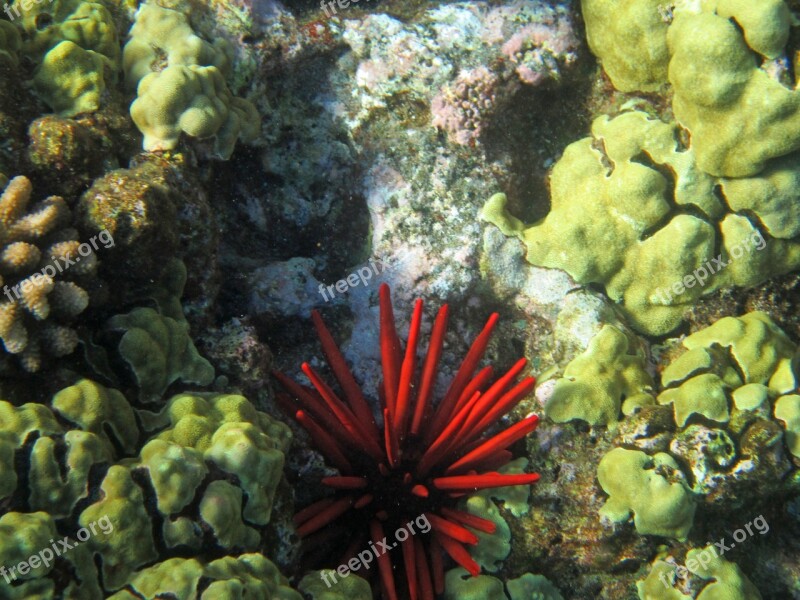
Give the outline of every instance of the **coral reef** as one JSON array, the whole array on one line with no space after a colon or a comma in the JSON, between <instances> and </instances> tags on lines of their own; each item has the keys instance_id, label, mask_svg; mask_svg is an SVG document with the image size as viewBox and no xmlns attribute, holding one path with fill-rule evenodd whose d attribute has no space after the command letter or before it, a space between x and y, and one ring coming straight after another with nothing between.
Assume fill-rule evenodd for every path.
<instances>
[{"instance_id":1,"label":"coral reef","mask_svg":"<svg viewBox=\"0 0 800 600\"><path fill-rule=\"evenodd\" d=\"M161 396L170 384L178 380L188 383L206 386L213 382L214 370L211 364L198 353L189 335L189 326L185 320L176 320L160 314L152 308L139 307L129 313L114 316L108 322L108 330L124 332L119 343L118 351L134 372L142 401L153 401Z\"/></svg>"},{"instance_id":2,"label":"coral reef","mask_svg":"<svg viewBox=\"0 0 800 600\"><path fill-rule=\"evenodd\" d=\"M598 479L602 488L611 496L599 513L615 522L625 522L632 515L638 533L664 536L685 540L692 526L695 510L694 502L684 477L675 459L666 453L660 453L651 457L640 451L617 448L604 456L598 467Z\"/></svg>"},{"instance_id":3,"label":"coral reef","mask_svg":"<svg viewBox=\"0 0 800 600\"><path fill-rule=\"evenodd\" d=\"M789 193L785 167L762 175L763 179L750 182L717 181L698 170L692 149L680 149L675 138L675 126L648 117L637 110L613 118L599 117L592 125L592 136L569 145L551 175L552 208L548 216L528 227L507 212L505 195L494 195L483 208L481 218L497 225L507 235L516 235L526 243L528 261L541 266L564 269L579 283L602 283L611 299L621 304L636 328L654 336L668 333L681 323L685 310L701 297L726 286L753 286L769 277L790 271L800 265L800 249L792 223L794 191ZM762 221L753 214L771 221L770 235L762 233ZM784 225L776 227L778 212Z\"/></svg>"},{"instance_id":4,"label":"coral reef","mask_svg":"<svg viewBox=\"0 0 800 600\"><path fill-rule=\"evenodd\" d=\"M103 590L113 591L130 584L148 594L162 585L174 585L160 579L165 571L184 570L182 589L190 589L202 575L220 581L243 578L250 585L263 576L262 585L285 586L285 582L266 558L255 554L247 570L238 571L226 556L204 566L197 561L169 563L138 569L170 555L177 548L199 548L211 542L223 552L256 551L265 525L270 521L274 495L282 474L285 453L293 437L287 427L258 411L241 395L175 395L160 412L138 411L139 419L121 393L84 379L54 395L50 406L31 403L18 407L0 401L0 438L4 463L9 451L24 458L30 469L19 478L3 478L0 493L10 510L0 520L0 526L32 531L20 539L43 548L49 544L36 542L43 536L75 535L71 527L89 528L103 522L103 533L84 538L68 559L80 575L79 581L64 576L62 561L31 570L29 589L57 591L75 588L80 580L85 598L101 598L97 569L88 557L94 552L101 558ZM35 553L26 547L4 546L9 566ZM14 470L3 467L3 472L13 476Z\"/></svg>"},{"instance_id":5,"label":"coral reef","mask_svg":"<svg viewBox=\"0 0 800 600\"><path fill-rule=\"evenodd\" d=\"M120 53L116 24L111 12L103 3L77 0L58 0L53 3L37 3L25 9L20 19L15 21L25 33L23 52L37 62L38 66L33 79L34 86L40 98L62 117L69 117L98 110L108 98L107 88L116 84Z\"/></svg>"},{"instance_id":6,"label":"coral reef","mask_svg":"<svg viewBox=\"0 0 800 600\"><path fill-rule=\"evenodd\" d=\"M0 304L0 336L6 353L17 355L23 368L30 372L37 372L42 366L43 354L58 357L70 354L78 344L78 336L69 326L70 322L88 307L89 295L78 282L92 278L97 266L95 251L97 244L81 243L75 230L70 228L70 211L63 199L57 196L51 196L35 205L29 206L33 187L27 178L20 176L10 181L0 199L0 236L3 246L0 262L0 273L5 296Z\"/></svg>"},{"instance_id":7,"label":"coral reef","mask_svg":"<svg viewBox=\"0 0 800 600\"><path fill-rule=\"evenodd\" d=\"M629 349L629 342L626 335L611 325L606 325L590 342L585 352L570 362L564 371L563 377L556 380L554 385L547 395L545 414L555 422L560 423L579 418L593 425L600 424L611 425L619 420L620 411L628 416L636 409L655 403L652 393L653 382L645 369L644 357L640 354L632 354Z\"/></svg>"},{"instance_id":8,"label":"coral reef","mask_svg":"<svg viewBox=\"0 0 800 600\"><path fill-rule=\"evenodd\" d=\"M591 50L600 60L605 71L616 89L624 92L643 91L658 91L667 81L669 54L666 37L669 24L664 4L658 0L629 0L619 3L608 0L581 0L582 13L586 24L587 41Z\"/></svg>"},{"instance_id":9,"label":"coral reef","mask_svg":"<svg viewBox=\"0 0 800 600\"><path fill-rule=\"evenodd\" d=\"M230 158L237 140L248 142L255 140L260 132L260 116L252 104L231 94L225 81L231 64L230 47L221 39L212 45L195 35L185 14L147 2L141 5L123 53L126 86L137 89L137 97L131 106L131 117L144 136L143 148L149 151L175 149L182 133L201 140L214 138L214 155L224 160Z\"/></svg>"},{"instance_id":10,"label":"coral reef","mask_svg":"<svg viewBox=\"0 0 800 600\"><path fill-rule=\"evenodd\" d=\"M301 510L294 519L302 538L318 532L340 519L348 519L361 537L379 543L387 533L416 523L422 534L433 533L428 540L420 536L399 538L403 551L404 590L427 599L444 593L442 550L474 577L480 572L480 566L470 555L463 544L475 545L480 540L470 529L493 535L497 529L495 521L456 509L453 500L477 490L530 484L538 480L539 474L512 474L484 473L509 463L512 455L506 448L535 429L539 417L531 415L492 437L482 437L494 421L511 410L535 386L532 376L513 383L526 364L521 360L490 387L491 367L474 373L499 316L492 316L472 346L443 399L435 408L430 401L447 323L448 307L443 305L437 316L420 378L420 391L416 397L412 394L423 301L417 301L405 351L396 333L388 285L380 287L381 350L384 381L382 400L383 432L377 427L368 404L319 314L312 314L325 356L347 400L343 402L306 362L302 367L317 393L276 372L276 376L290 395L280 401L306 430L327 459L339 469L339 475L322 478L322 484L337 492L336 496L325 498ZM377 557L382 587L390 599L398 598L396 578L389 555L382 553ZM423 516L427 531L418 522Z\"/></svg>"}]
</instances>

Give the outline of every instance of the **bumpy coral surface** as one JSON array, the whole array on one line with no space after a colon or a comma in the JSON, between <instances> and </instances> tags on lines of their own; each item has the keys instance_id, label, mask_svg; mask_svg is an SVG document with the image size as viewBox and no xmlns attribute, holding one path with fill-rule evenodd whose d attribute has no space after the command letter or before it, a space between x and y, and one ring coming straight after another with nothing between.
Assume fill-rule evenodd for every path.
<instances>
[{"instance_id":1,"label":"bumpy coral surface","mask_svg":"<svg viewBox=\"0 0 800 600\"><path fill-rule=\"evenodd\" d=\"M50 406L30 403L18 407L0 401L0 497L9 511L0 520L0 531L13 527L20 543L2 545L3 565L16 564L33 554L29 546L48 547L47 539L67 535L80 540L66 558L79 577L75 580L63 561L39 565L24 574L22 589L52 597L65 590L89 600L128 585L144 593L194 589L199 577L211 577L214 590L259 585L296 599L274 566L261 555L252 555L235 564L223 554L257 550L270 515L291 435L287 427L255 409L244 397L233 395L180 395L170 399L160 412L135 412L120 392L84 379L54 395ZM188 547L196 552L214 546L210 563L198 560L152 564ZM27 467L17 473L9 462L15 454ZM74 531L80 527L93 532L88 538Z\"/></svg>"},{"instance_id":2,"label":"bumpy coral surface","mask_svg":"<svg viewBox=\"0 0 800 600\"><path fill-rule=\"evenodd\" d=\"M800 266L800 249L793 221L796 190L788 191L797 164L779 166L753 180L716 180L698 169L693 150L680 148L675 140L675 126L648 117L639 111L624 113L613 119L599 117L592 125L593 136L569 145L551 174L552 209L545 218L528 227L505 211L505 196L495 195L483 209L482 218L498 225L506 235L517 235L526 243L528 260L533 264L564 269L579 283L602 283L612 301L620 302L638 330L661 336L679 325L686 309L700 298L725 286L752 286L772 275L784 273ZM764 227L761 217L772 225Z\"/></svg>"},{"instance_id":3,"label":"bumpy coral surface","mask_svg":"<svg viewBox=\"0 0 800 600\"><path fill-rule=\"evenodd\" d=\"M0 238L3 248L0 258L0 268L4 297L0 303L0 338L7 353L18 355L25 370L35 372L41 367L43 353L55 357L69 355L78 343L77 335L68 324L88 306L90 296L77 282L93 275L97 265L95 250L89 243L81 244L76 231L70 228L70 211L62 197L52 196L31 206L32 185L26 177L16 177L8 185L0 198Z\"/></svg>"},{"instance_id":4,"label":"bumpy coral surface","mask_svg":"<svg viewBox=\"0 0 800 600\"><path fill-rule=\"evenodd\" d=\"M232 153L237 140L254 141L260 130L260 117L252 104L231 94L224 79L230 70L231 49L220 39L212 45L195 35L184 14L152 3L144 3L139 10L123 55L127 86L137 88L137 97L131 106L131 116L144 136L144 150L171 150L177 146L181 133L200 139L214 138L214 153L221 158L228 159Z\"/></svg>"}]
</instances>

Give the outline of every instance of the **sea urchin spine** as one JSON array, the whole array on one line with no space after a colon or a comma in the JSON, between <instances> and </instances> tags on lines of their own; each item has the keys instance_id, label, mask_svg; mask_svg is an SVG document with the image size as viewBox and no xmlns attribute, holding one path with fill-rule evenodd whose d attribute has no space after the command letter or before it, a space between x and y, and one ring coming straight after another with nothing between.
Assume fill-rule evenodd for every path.
<instances>
[{"instance_id":1,"label":"sea urchin spine","mask_svg":"<svg viewBox=\"0 0 800 600\"><path fill-rule=\"evenodd\" d=\"M520 359L506 374L489 386L493 371L489 366L475 374L499 315L493 314L474 342L438 406L430 402L448 320L448 305L441 306L433 325L430 342L418 381L415 377L423 301L415 303L405 352L397 336L388 285L380 287L380 343L384 384L380 394L383 428L379 427L362 392L319 314L314 310L312 316L327 362L344 396L343 401L306 362L301 366L314 388L298 384L280 372L273 373L287 391L276 396L281 404L309 434L314 444L341 474L321 479L335 493L298 512L293 519L302 538L320 533L319 542L339 534L356 532L344 556L351 558L368 540L377 545L390 527L422 515L430 522L430 535L400 540L408 599L430 600L443 592L442 550L475 577L481 570L464 546L477 544L478 538L470 529L492 534L496 528L493 522L455 508L459 498L480 489L530 484L538 480L539 474L500 474L495 471L513 458L508 448L534 430L539 418L533 414L487 439L484 434L534 389L535 379L527 376L514 386L527 361ZM389 554L377 556L383 598L397 600L398 592ZM338 529L334 524L344 518L352 527Z\"/></svg>"}]
</instances>

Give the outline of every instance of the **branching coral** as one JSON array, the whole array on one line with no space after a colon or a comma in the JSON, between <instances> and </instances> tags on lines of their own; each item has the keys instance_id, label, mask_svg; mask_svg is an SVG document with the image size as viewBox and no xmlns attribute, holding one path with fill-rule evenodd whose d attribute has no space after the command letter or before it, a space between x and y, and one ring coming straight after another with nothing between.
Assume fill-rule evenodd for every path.
<instances>
[{"instance_id":1,"label":"branching coral","mask_svg":"<svg viewBox=\"0 0 800 600\"><path fill-rule=\"evenodd\" d=\"M66 325L89 305L88 293L74 281L92 275L97 267L97 259L88 244L80 244L75 230L69 228L70 212L62 197L52 196L34 206L29 206L32 190L31 182L26 177L16 177L8 185L0 198L0 279L5 297L0 304L0 335L6 352L19 356L24 369L33 373L40 369L42 352L57 357L71 354L78 342L77 334ZM88 248L88 254L79 254L78 249Z\"/></svg>"}]
</instances>

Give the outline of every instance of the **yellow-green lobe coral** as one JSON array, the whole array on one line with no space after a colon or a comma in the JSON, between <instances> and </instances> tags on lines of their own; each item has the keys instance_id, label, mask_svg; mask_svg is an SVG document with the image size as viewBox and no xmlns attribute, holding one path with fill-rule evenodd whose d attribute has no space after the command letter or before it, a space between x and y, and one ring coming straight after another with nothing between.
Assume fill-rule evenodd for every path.
<instances>
[{"instance_id":1,"label":"yellow-green lobe coral","mask_svg":"<svg viewBox=\"0 0 800 600\"><path fill-rule=\"evenodd\" d=\"M717 422L727 422L730 418L728 397L732 389L714 373L707 373L695 376L682 383L678 388L665 390L658 397L658 403L663 404L672 404L677 425L683 427L690 416L694 414L698 414Z\"/></svg>"},{"instance_id":2,"label":"yellow-green lobe coral","mask_svg":"<svg viewBox=\"0 0 800 600\"><path fill-rule=\"evenodd\" d=\"M786 432L785 435L787 444L790 451L794 456L800 458L800 396L795 394L780 397L775 403L774 414L775 418L781 420L785 425Z\"/></svg>"},{"instance_id":3,"label":"yellow-green lobe coral","mask_svg":"<svg viewBox=\"0 0 800 600\"><path fill-rule=\"evenodd\" d=\"M63 117L69 117L98 110L101 105L101 100L106 91L106 81L108 77L105 73L113 68L109 60L101 54L85 50L67 39L48 52L34 75L34 84L39 95L50 107L54 112Z\"/></svg>"},{"instance_id":4,"label":"yellow-green lobe coral","mask_svg":"<svg viewBox=\"0 0 800 600\"><path fill-rule=\"evenodd\" d=\"M780 394L786 393L797 387L797 377L792 368L792 361L796 351L796 346L765 312L755 311L739 317L725 317L684 339L682 345L691 351L696 348L708 348L715 345L730 349L730 353L744 376L744 383L760 383L768 386L770 390Z\"/></svg>"},{"instance_id":5,"label":"yellow-green lobe coral","mask_svg":"<svg viewBox=\"0 0 800 600\"><path fill-rule=\"evenodd\" d=\"M659 453L651 457L640 451L615 448L605 455L599 463L597 474L601 487L610 497L599 513L614 522L625 522L633 515L635 529L642 535L656 535L685 540L693 523L695 504L678 464L669 454Z\"/></svg>"},{"instance_id":6,"label":"yellow-green lobe coral","mask_svg":"<svg viewBox=\"0 0 800 600\"><path fill-rule=\"evenodd\" d=\"M211 527L220 543L227 548L254 548L258 545L260 537L257 531L245 525L242 519L242 513L241 509L243 497L242 490L224 481L214 481L207 488L199 506L200 516Z\"/></svg>"},{"instance_id":7,"label":"yellow-green lobe coral","mask_svg":"<svg viewBox=\"0 0 800 600\"><path fill-rule=\"evenodd\" d=\"M196 491L208 472L201 453L157 438L148 442L141 450L139 464L148 471L156 496L158 510L167 515L178 513L186 507L193 499Z\"/></svg>"},{"instance_id":8,"label":"yellow-green lobe coral","mask_svg":"<svg viewBox=\"0 0 800 600\"><path fill-rule=\"evenodd\" d=\"M137 88L137 97L131 106L131 116L144 137L144 149L149 150L170 150L176 147L182 133L198 139L214 139L214 153L220 158L229 159L238 138L246 142L253 141L260 132L260 117L252 104L231 94L225 80L230 73L232 50L226 42L218 40L211 44L195 34L184 14L152 3L144 3L139 10L123 53L123 62L128 88Z\"/></svg>"},{"instance_id":9,"label":"yellow-green lobe coral","mask_svg":"<svg viewBox=\"0 0 800 600\"><path fill-rule=\"evenodd\" d=\"M749 185L726 180L721 183L698 169L693 150L679 147L676 126L651 119L641 112L629 112L612 119L600 117L592 124L592 136L569 145L551 173L551 211L545 218L528 227L505 211L505 195L496 195L485 205L480 218L498 225L505 234L518 236L526 245L528 261L539 266L563 269L580 284L603 284L609 297L619 304L638 330L655 335L667 334L681 323L684 312L702 296L728 286L751 286L800 266L800 239L787 237L796 231L796 190L791 187L792 165L780 165ZM760 218L767 218L777 237L763 233ZM726 185L739 212L733 214L726 202Z\"/></svg>"},{"instance_id":10,"label":"yellow-green lobe coral","mask_svg":"<svg viewBox=\"0 0 800 600\"><path fill-rule=\"evenodd\" d=\"M5 20L0 20L0 65L9 66L16 66L18 62L17 54L21 48L22 44L20 35L16 27L11 23Z\"/></svg>"},{"instance_id":11,"label":"yellow-green lobe coral","mask_svg":"<svg viewBox=\"0 0 800 600\"><path fill-rule=\"evenodd\" d=\"M119 344L119 352L134 372L143 401L152 401L160 397L170 384L178 380L199 385L208 385L213 381L214 373L213 367L207 360L200 356L190 337L188 323L163 316L153 309L140 306L129 313L115 316L108 321L108 329L124 332Z\"/></svg>"},{"instance_id":12,"label":"yellow-green lobe coral","mask_svg":"<svg viewBox=\"0 0 800 600\"><path fill-rule=\"evenodd\" d=\"M800 92L786 87L758 66L762 60L779 56L789 35L790 13L784 0L745 2L739 0L720 0L704 3L704 10L699 14L679 10L667 34L670 51L669 79L674 88L673 107L676 119L689 130L700 168L711 174L732 177L743 177L759 173L769 159L785 155L800 147Z\"/></svg>"},{"instance_id":13,"label":"yellow-green lobe coral","mask_svg":"<svg viewBox=\"0 0 800 600\"><path fill-rule=\"evenodd\" d=\"M27 55L33 57L39 64L34 76L34 86L39 96L59 115L66 117L97 110L101 106L107 86L112 85L116 82L119 67L120 51L115 23L110 11L101 3L76 0L55 0L50 3L37 3L26 9L18 23L25 33L24 50Z\"/></svg>"},{"instance_id":14,"label":"yellow-green lobe coral","mask_svg":"<svg viewBox=\"0 0 800 600\"><path fill-rule=\"evenodd\" d=\"M150 518L146 510L142 490L132 479L130 471L123 466L115 465L110 467L101 485L102 498L85 509L79 517L79 523L83 528L104 518L110 525L108 533L101 531L89 538L86 543L92 550L102 556L103 581L108 589L115 590L125 585L136 569L157 558Z\"/></svg>"},{"instance_id":15,"label":"yellow-green lobe coral","mask_svg":"<svg viewBox=\"0 0 800 600\"><path fill-rule=\"evenodd\" d=\"M717 549L713 544L703 548L698 548L688 551L686 557L686 566L692 573L705 580L713 580L697 595L697 600L761 600L762 596L757 589L741 571L736 564L723 559L717 554Z\"/></svg>"},{"instance_id":16,"label":"yellow-green lobe coral","mask_svg":"<svg viewBox=\"0 0 800 600\"><path fill-rule=\"evenodd\" d=\"M636 408L656 403L651 393L655 384L645 369L645 359L641 353L631 354L628 337L612 325L605 325L597 335L591 339L585 352L573 359L565 369L563 377L557 380L552 393L545 407L545 414L558 423L579 419L594 425L600 424L609 425L619 420L620 413L629 414Z\"/></svg>"},{"instance_id":17,"label":"yellow-green lobe coral","mask_svg":"<svg viewBox=\"0 0 800 600\"><path fill-rule=\"evenodd\" d=\"M616 89L624 92L641 91L656 91L667 82L667 72L669 61L666 34L669 23L662 0L582 0L581 5L590 49L600 60L605 71Z\"/></svg>"},{"instance_id":18,"label":"yellow-green lobe coral","mask_svg":"<svg viewBox=\"0 0 800 600\"><path fill-rule=\"evenodd\" d=\"M228 89L223 77L215 67L189 66L176 65L144 77L139 84L137 98L131 106L131 117L144 136L144 148L151 151L175 149L182 133L198 139L215 138L215 153L219 158L228 159L232 153L237 140L251 142L257 137L260 125L260 118L254 107L247 101L234 97Z\"/></svg>"},{"instance_id":19,"label":"yellow-green lobe coral","mask_svg":"<svg viewBox=\"0 0 800 600\"><path fill-rule=\"evenodd\" d=\"M172 398L160 414L148 417L148 425L154 427L169 424L169 428L155 436L161 440L171 442L201 452L205 460L210 461L227 473L236 476L248 500L242 516L250 522L263 525L269 522L275 490L282 475L284 454L291 440L291 433L285 425L256 410L244 397L233 395L194 395L184 394Z\"/></svg>"},{"instance_id":20,"label":"yellow-green lobe coral","mask_svg":"<svg viewBox=\"0 0 800 600\"><path fill-rule=\"evenodd\" d=\"M445 600L503 600L507 598L504 591L502 582L497 578L485 575L479 575L472 578L465 569L458 567L447 572L445 576Z\"/></svg>"},{"instance_id":21,"label":"yellow-green lobe coral","mask_svg":"<svg viewBox=\"0 0 800 600\"><path fill-rule=\"evenodd\" d=\"M116 442L126 454L134 454L139 433L133 410L125 398L119 391L102 386L89 379L82 379L73 385L61 390L54 395L51 403L53 408L60 416L77 425L81 430L92 433L107 442L110 450ZM108 428L114 437L113 443L107 433Z\"/></svg>"},{"instance_id":22,"label":"yellow-green lobe coral","mask_svg":"<svg viewBox=\"0 0 800 600\"><path fill-rule=\"evenodd\" d=\"M340 578L336 571L331 569L313 571L304 576L298 585L298 590L316 600L373 600L372 592L368 582L364 579L352 573L345 578ZM324 583L323 577L330 579L336 577L336 585L331 586Z\"/></svg>"},{"instance_id":23,"label":"yellow-green lobe coral","mask_svg":"<svg viewBox=\"0 0 800 600\"><path fill-rule=\"evenodd\" d=\"M511 600L564 600L560 592L547 578L542 575L537 575L530 573L526 573L519 577L506 582L506 587Z\"/></svg>"},{"instance_id":24,"label":"yellow-green lobe coral","mask_svg":"<svg viewBox=\"0 0 800 600\"><path fill-rule=\"evenodd\" d=\"M172 558L136 573L127 588L111 596L110 600L129 600L140 599L155 600L166 595L177 598L198 598L202 600L215 600L225 598L262 598L272 600L301 600L300 594L290 588L287 581L272 562L261 554L244 554L237 557L224 557L206 564L196 559Z\"/></svg>"},{"instance_id":25,"label":"yellow-green lobe coral","mask_svg":"<svg viewBox=\"0 0 800 600\"><path fill-rule=\"evenodd\" d=\"M651 570L647 577L637 583L638 596L640 600L693 600L692 596L685 595L673 587L664 583L665 580L670 584L674 584L675 578L675 566L663 561L659 560L653 563Z\"/></svg>"},{"instance_id":26,"label":"yellow-green lobe coral","mask_svg":"<svg viewBox=\"0 0 800 600\"><path fill-rule=\"evenodd\" d=\"M88 483L90 472L93 466L100 464L110 464L113 460L113 454L102 438L91 433L80 431L67 431L63 437L63 443L50 437L42 437L36 440L30 454L29 485L30 489L29 504L39 510L45 510L55 517L67 517L75 504L89 494Z\"/></svg>"}]
</instances>

